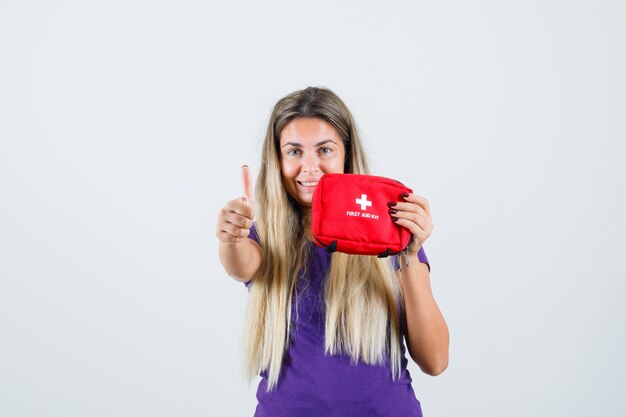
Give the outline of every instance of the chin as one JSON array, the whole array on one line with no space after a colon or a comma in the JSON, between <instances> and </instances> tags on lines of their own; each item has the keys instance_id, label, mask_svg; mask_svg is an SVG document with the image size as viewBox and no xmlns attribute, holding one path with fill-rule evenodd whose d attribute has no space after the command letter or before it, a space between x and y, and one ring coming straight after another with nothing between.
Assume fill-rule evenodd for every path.
<instances>
[{"instance_id":1,"label":"chin","mask_svg":"<svg viewBox=\"0 0 626 417\"><path fill-rule=\"evenodd\" d=\"M295 196L291 194L290 195L295 202L296 202L298 206L302 208L311 209L312 207L312 198L303 198L300 196Z\"/></svg>"},{"instance_id":2,"label":"chin","mask_svg":"<svg viewBox=\"0 0 626 417\"><path fill-rule=\"evenodd\" d=\"M300 206L308 208L311 208L312 206L312 198L297 198L296 200Z\"/></svg>"}]
</instances>

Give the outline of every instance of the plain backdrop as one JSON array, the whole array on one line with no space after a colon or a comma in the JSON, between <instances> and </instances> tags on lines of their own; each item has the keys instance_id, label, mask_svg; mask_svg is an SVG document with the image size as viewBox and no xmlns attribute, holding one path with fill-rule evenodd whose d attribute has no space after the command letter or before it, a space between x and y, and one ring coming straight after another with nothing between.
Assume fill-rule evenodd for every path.
<instances>
[{"instance_id":1,"label":"plain backdrop","mask_svg":"<svg viewBox=\"0 0 626 417\"><path fill-rule=\"evenodd\" d=\"M354 113L375 173L400 180L430 202L435 230L424 246L430 260L433 291L451 332L449 368L437 378L422 374L414 363L408 367L425 416L625 416L626 268L626 168L626 4L622 1L294 1L0 1L0 416L252 416L257 382L245 385L241 367L241 341L247 290L225 274L218 260L214 230L218 210L229 200L241 196L240 165L247 163L258 173L261 143L272 106L282 96L311 85L332 88Z\"/></svg>"}]
</instances>

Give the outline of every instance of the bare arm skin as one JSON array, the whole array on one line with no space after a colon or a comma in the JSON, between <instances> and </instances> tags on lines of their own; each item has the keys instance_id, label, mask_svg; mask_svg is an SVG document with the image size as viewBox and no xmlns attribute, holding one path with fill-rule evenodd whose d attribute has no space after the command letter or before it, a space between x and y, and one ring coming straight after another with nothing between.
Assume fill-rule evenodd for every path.
<instances>
[{"instance_id":1,"label":"bare arm skin","mask_svg":"<svg viewBox=\"0 0 626 417\"><path fill-rule=\"evenodd\" d=\"M225 243L220 240L219 249L219 254L220 260L227 274L234 279L240 282L245 282L251 280L261 264L261 250L258 244L253 239L244 238L240 243Z\"/></svg>"},{"instance_id":2,"label":"bare arm skin","mask_svg":"<svg viewBox=\"0 0 626 417\"><path fill-rule=\"evenodd\" d=\"M220 260L228 275L240 282L250 281L262 262L262 254L261 249L257 242L248 238L253 222L255 207L255 202L253 192L253 182L248 165L243 165L242 170L242 177L244 196L230 201L219 211L215 234L220 241L219 246L219 254Z\"/></svg>"},{"instance_id":3,"label":"bare arm skin","mask_svg":"<svg viewBox=\"0 0 626 417\"><path fill-rule=\"evenodd\" d=\"M389 203L390 208L389 213L395 223L410 230L412 235L407 251L410 262L408 267L403 267L402 272L396 271L403 292L407 327L407 347L411 357L424 373L434 376L441 374L448 367L449 347L449 331L444 318L434 299L432 292L428 267L425 263L418 262L417 255L419 250L424 242L430 235L434 227L428 201L424 198L414 194L405 193L400 196L401 201Z\"/></svg>"},{"instance_id":4,"label":"bare arm skin","mask_svg":"<svg viewBox=\"0 0 626 417\"><path fill-rule=\"evenodd\" d=\"M437 305L432 293L428 268L426 264L419 262L415 259L411 259L408 267L403 267L402 272L396 271L404 296L407 330L407 347L411 357L424 373L433 376L441 374L448 367L449 335L448 328L444 318Z\"/></svg>"}]
</instances>

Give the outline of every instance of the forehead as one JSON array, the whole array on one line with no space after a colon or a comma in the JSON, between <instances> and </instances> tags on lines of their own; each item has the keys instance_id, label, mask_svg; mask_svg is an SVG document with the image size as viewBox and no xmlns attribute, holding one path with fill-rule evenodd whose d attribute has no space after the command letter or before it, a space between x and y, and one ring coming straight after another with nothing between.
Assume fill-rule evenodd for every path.
<instances>
[{"instance_id":1,"label":"forehead","mask_svg":"<svg viewBox=\"0 0 626 417\"><path fill-rule=\"evenodd\" d=\"M291 142L305 144L317 143L321 141L331 139L337 143L342 141L336 129L329 123L322 119L316 118L296 118L287 123L282 130L280 134L280 144Z\"/></svg>"}]
</instances>

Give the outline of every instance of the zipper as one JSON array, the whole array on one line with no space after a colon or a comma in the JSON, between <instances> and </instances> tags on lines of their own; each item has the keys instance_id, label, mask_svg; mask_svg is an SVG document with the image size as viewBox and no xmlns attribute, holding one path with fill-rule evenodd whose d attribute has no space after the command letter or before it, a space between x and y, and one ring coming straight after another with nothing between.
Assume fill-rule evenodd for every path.
<instances>
[{"instance_id":1,"label":"zipper","mask_svg":"<svg viewBox=\"0 0 626 417\"><path fill-rule=\"evenodd\" d=\"M410 244L410 242L405 249L404 249L398 254L399 258L399 269L401 273L403 269L402 267L404 262L407 269L409 266L409 256L408 251ZM403 259L404 256L404 261Z\"/></svg>"}]
</instances>

